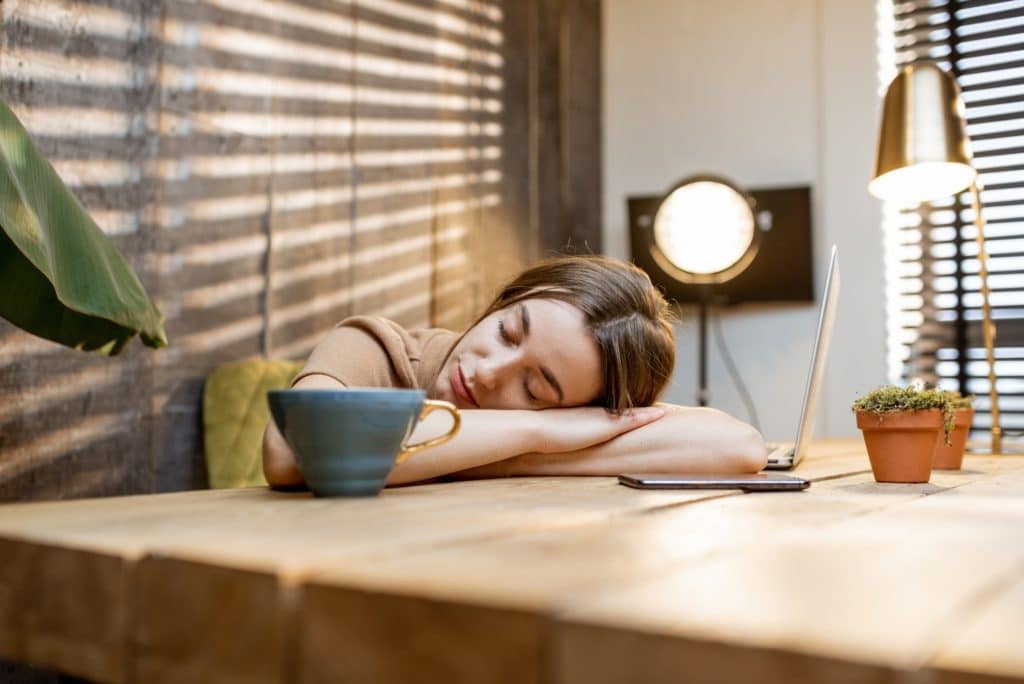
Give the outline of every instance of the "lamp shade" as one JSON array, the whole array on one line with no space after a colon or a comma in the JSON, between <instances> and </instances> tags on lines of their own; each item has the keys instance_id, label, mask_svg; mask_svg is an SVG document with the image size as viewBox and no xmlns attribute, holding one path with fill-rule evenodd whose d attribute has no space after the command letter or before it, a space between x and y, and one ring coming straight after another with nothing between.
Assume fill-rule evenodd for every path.
<instances>
[{"instance_id":1,"label":"lamp shade","mask_svg":"<svg viewBox=\"0 0 1024 684\"><path fill-rule=\"evenodd\" d=\"M978 175L972 165L972 157L965 129L964 108L959 89L953 76L934 63L923 62L905 66L888 86L884 101L874 175L867 189L876 197L910 205L949 196L968 188Z\"/></svg>"}]
</instances>

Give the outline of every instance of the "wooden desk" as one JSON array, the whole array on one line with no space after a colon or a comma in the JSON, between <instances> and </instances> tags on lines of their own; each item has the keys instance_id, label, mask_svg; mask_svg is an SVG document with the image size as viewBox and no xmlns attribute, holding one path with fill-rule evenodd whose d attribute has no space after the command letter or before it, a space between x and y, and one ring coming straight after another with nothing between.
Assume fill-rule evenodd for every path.
<instances>
[{"instance_id":1,"label":"wooden desk","mask_svg":"<svg viewBox=\"0 0 1024 684\"><path fill-rule=\"evenodd\" d=\"M636 492L608 478L541 478L431 485L390 490L374 500L330 500L252 489L0 506L0 655L103 681L268 682L572 682L919 682L1024 680L1024 457L967 457L963 472L935 472L928 485L876 485L859 441L818 442L797 472L815 481L806 493Z\"/></svg>"}]
</instances>

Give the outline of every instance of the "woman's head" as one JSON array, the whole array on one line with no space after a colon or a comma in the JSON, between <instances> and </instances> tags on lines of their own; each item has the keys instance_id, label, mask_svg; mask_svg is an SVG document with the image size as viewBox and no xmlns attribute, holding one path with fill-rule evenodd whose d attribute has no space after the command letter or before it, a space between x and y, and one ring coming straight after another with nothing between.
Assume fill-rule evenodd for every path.
<instances>
[{"instance_id":1,"label":"woman's head","mask_svg":"<svg viewBox=\"0 0 1024 684\"><path fill-rule=\"evenodd\" d=\"M674 366L675 345L668 305L645 273L631 264L602 256L576 256L551 259L530 268L508 283L476 322L457 343L441 371L434 392L464 408L543 408L555 406L598 405L617 411L654 402L666 386Z\"/></svg>"}]
</instances>

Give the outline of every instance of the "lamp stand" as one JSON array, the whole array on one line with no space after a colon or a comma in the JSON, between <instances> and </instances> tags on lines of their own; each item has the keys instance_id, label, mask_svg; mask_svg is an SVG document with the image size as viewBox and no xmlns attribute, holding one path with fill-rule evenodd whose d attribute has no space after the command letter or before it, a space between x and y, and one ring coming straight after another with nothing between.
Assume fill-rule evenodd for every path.
<instances>
[{"instance_id":1,"label":"lamp stand","mask_svg":"<svg viewBox=\"0 0 1024 684\"><path fill-rule=\"evenodd\" d=\"M697 404L702 407L707 406L708 397L707 382L707 317L711 294L711 288L707 285L699 286L700 294L699 317L699 347Z\"/></svg>"},{"instance_id":2,"label":"lamp stand","mask_svg":"<svg viewBox=\"0 0 1024 684\"><path fill-rule=\"evenodd\" d=\"M982 304L982 329L988 367L988 376L990 388L991 422L991 454L997 454L1002 452L1002 432L999 420L998 395L996 385L994 346L996 330L991 314L989 302L989 290L987 280L987 256L984 237L985 222L982 213L980 192L976 181L971 184L972 202L978 247L979 273L981 282Z\"/></svg>"}]
</instances>

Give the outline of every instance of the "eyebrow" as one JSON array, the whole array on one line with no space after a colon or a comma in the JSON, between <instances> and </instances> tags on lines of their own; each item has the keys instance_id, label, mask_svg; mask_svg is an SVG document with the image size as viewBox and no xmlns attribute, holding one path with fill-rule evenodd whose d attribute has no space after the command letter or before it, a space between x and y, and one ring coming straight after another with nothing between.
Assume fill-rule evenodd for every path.
<instances>
[{"instance_id":1,"label":"eyebrow","mask_svg":"<svg viewBox=\"0 0 1024 684\"><path fill-rule=\"evenodd\" d=\"M564 403L564 393L558 381L552 372L545 366L540 366L539 369L542 375L558 394L559 403ZM520 321L524 338L530 335L530 315L524 303L520 302L518 308L520 317Z\"/></svg>"}]
</instances>

